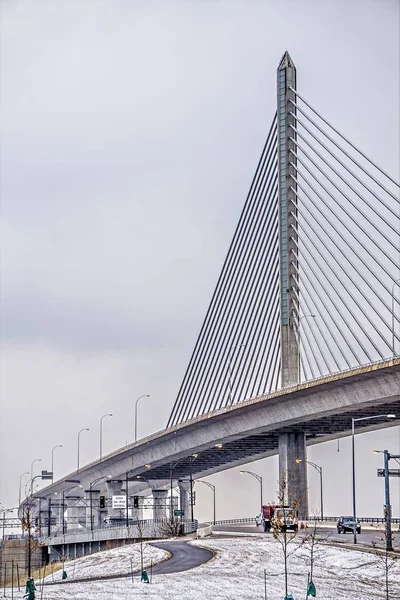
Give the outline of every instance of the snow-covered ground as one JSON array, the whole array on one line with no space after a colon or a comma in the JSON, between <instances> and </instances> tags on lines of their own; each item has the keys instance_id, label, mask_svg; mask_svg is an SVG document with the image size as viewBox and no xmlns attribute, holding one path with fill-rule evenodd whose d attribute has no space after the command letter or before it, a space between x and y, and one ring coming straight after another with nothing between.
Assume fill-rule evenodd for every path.
<instances>
[{"instance_id":1,"label":"snow-covered ground","mask_svg":"<svg viewBox=\"0 0 400 600\"><path fill-rule=\"evenodd\" d=\"M267 600L284 600L283 556L280 544L272 536L254 535L250 537L209 538L191 542L215 551L215 557L200 567L182 573L154 576L151 585L142 584L136 579L133 584L130 578L44 587L43 600L125 600L136 597L154 600L264 600L264 568L267 574ZM317 545L313 580L317 590L317 598L328 600L377 600L385 598L383 565L380 559L369 553L336 548L326 545ZM100 553L70 562L66 567L70 579L85 576L118 573L129 570L132 558L136 567L140 565L140 555L133 545ZM303 545L289 559L289 590L296 600L304 600L309 564L309 553ZM400 598L400 560L390 571L390 599ZM162 551L149 546L146 550L146 563L159 561L165 555Z\"/></svg>"}]
</instances>

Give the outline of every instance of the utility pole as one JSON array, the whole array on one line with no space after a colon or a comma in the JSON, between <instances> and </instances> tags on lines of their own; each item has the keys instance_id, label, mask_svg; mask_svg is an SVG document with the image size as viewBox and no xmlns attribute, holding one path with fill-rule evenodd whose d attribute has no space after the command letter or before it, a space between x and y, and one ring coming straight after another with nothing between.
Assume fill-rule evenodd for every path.
<instances>
[{"instance_id":1,"label":"utility pole","mask_svg":"<svg viewBox=\"0 0 400 600\"><path fill-rule=\"evenodd\" d=\"M398 470L394 472L389 470L389 459L400 459L400 455L391 454L388 450L379 451L381 450L374 450L374 454L381 453L384 455L384 465L383 472L385 488L385 503L384 508L385 530L386 551L392 551L393 549L392 535L391 520L392 520L390 498L390 492L389 479L390 475L400 475ZM378 476L382 474L382 470L378 470Z\"/></svg>"},{"instance_id":2,"label":"utility pole","mask_svg":"<svg viewBox=\"0 0 400 600\"><path fill-rule=\"evenodd\" d=\"M389 463L390 455L388 451L384 449L384 466L385 488L385 505L384 509L385 523L385 532L386 550L391 551L393 550L392 540L391 521L390 489L389 484Z\"/></svg>"}]
</instances>

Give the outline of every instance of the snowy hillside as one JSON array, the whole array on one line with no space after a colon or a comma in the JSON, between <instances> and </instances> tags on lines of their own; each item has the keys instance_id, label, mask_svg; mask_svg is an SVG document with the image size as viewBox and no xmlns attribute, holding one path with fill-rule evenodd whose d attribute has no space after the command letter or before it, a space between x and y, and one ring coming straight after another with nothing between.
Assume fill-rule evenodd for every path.
<instances>
[{"instance_id":1,"label":"snowy hillside","mask_svg":"<svg viewBox=\"0 0 400 600\"><path fill-rule=\"evenodd\" d=\"M152 600L264 600L264 568L267 573L267 600L284 600L283 559L281 547L271 536L256 535L249 537L221 538L217 536L191 543L209 548L215 552L214 558L204 565L183 573L166 575L154 575L151 585L141 584L137 577L132 585L131 578L51 586L44 586L43 600L124 600L138 596ZM318 545L314 569L314 579L318 598L325 600L377 600L385 598L384 585L384 573L381 560L369 553ZM140 555L133 545L120 548L72 561L66 565L69 578L94 575L98 576L129 571L132 558L136 567L140 565ZM309 564L309 557L306 549L303 545L289 558L289 589L296 600L304 600ZM390 571L391 599L400 598L400 560ZM146 563L160 561L166 553L149 546L146 550Z\"/></svg>"}]
</instances>

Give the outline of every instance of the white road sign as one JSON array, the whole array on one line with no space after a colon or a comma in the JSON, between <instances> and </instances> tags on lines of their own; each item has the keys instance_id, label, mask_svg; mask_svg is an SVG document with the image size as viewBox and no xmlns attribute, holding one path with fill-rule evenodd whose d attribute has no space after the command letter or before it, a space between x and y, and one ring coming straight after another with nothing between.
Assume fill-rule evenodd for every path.
<instances>
[{"instance_id":1,"label":"white road sign","mask_svg":"<svg viewBox=\"0 0 400 600\"><path fill-rule=\"evenodd\" d=\"M124 495L113 495L112 498L112 508L115 509L125 509L126 507L126 496Z\"/></svg>"}]
</instances>

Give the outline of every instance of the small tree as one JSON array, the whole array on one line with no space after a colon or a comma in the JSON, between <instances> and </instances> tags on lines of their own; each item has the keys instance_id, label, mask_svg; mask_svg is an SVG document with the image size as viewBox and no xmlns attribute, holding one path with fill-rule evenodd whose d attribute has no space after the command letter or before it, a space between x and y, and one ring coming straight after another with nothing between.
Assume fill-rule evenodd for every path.
<instances>
[{"instance_id":1,"label":"small tree","mask_svg":"<svg viewBox=\"0 0 400 600\"><path fill-rule=\"evenodd\" d=\"M284 560L285 592L285 597L288 597L288 559L299 547L298 543L292 547L290 546L296 541L298 534L298 527L295 527L293 532L289 533L288 528L289 522L297 519L297 512L299 504L298 498L292 498L288 497L288 488L286 471L282 475L282 479L279 485L278 498L280 507L275 508L275 513L272 523L273 536L280 544L282 549ZM289 506L285 507L285 501L288 501Z\"/></svg>"},{"instance_id":2,"label":"small tree","mask_svg":"<svg viewBox=\"0 0 400 600\"><path fill-rule=\"evenodd\" d=\"M400 556L397 552L388 550L387 546L388 546L385 532L381 532L380 531L381 535L378 539L371 541L375 551L375 554L379 560L379 563L384 573L385 579L385 592L386 600L389 600L389 574L391 569L393 568ZM395 548L394 544L395 540L394 536L392 534L391 541L392 542L391 546Z\"/></svg>"},{"instance_id":3,"label":"small tree","mask_svg":"<svg viewBox=\"0 0 400 600\"><path fill-rule=\"evenodd\" d=\"M313 578L314 566L315 561L318 557L320 548L318 547L325 542L332 534L330 533L323 537L317 535L317 520L314 520L313 525L310 527L306 526L304 529L304 534L301 538L301 546L305 548L308 553L309 559L309 582L313 582ZM307 591L309 593L309 587Z\"/></svg>"},{"instance_id":4,"label":"small tree","mask_svg":"<svg viewBox=\"0 0 400 600\"><path fill-rule=\"evenodd\" d=\"M163 536L168 537L176 537L180 535L182 530L182 524L180 519L175 517L168 518L160 529Z\"/></svg>"}]
</instances>

